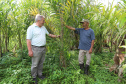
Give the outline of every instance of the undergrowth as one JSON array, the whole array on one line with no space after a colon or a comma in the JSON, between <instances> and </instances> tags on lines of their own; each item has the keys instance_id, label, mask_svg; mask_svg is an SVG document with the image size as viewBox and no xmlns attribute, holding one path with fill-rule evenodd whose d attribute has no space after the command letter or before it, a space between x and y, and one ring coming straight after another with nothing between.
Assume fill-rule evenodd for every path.
<instances>
[{"instance_id":1,"label":"undergrowth","mask_svg":"<svg viewBox=\"0 0 126 84\"><path fill-rule=\"evenodd\" d=\"M78 50L70 51L68 52L70 57L70 58L67 63L67 67L64 67L64 68L59 65L59 56L58 52L51 52L48 50L46 54L46 57L43 68L43 76L44 74L47 78L43 80L40 80L38 77L38 84L124 84L126 83L125 81L123 81L120 83L116 80L118 80L118 75L113 72L109 72L109 69L108 69L113 63L113 59L114 53L110 53L106 52L97 54L98 55L92 54L92 55L89 74L88 76L83 74L79 68L78 61ZM30 73L31 65L31 58L28 56L27 51L28 50L24 50L21 54L21 50L18 51L16 56L13 55L13 53L8 53L0 59L0 84L31 84L31 77Z\"/></svg>"}]
</instances>

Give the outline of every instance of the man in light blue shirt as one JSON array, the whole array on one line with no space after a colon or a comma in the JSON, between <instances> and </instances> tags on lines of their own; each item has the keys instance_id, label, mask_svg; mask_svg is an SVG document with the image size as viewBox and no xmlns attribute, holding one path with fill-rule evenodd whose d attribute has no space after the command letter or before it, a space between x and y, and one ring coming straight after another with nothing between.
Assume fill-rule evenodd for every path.
<instances>
[{"instance_id":1,"label":"man in light blue shirt","mask_svg":"<svg viewBox=\"0 0 126 84\"><path fill-rule=\"evenodd\" d=\"M49 33L45 27L45 26L40 27L42 28L38 27L34 22L34 24L30 26L27 30L27 39L30 39L31 41L31 45L40 46L45 46L46 44L46 33L48 36Z\"/></svg>"},{"instance_id":2,"label":"man in light blue shirt","mask_svg":"<svg viewBox=\"0 0 126 84\"><path fill-rule=\"evenodd\" d=\"M33 80L35 83L36 84L37 84L37 75L40 79L44 79L45 78L42 74L43 63L45 59L45 55L46 49L45 44L46 46L46 34L49 36L53 38L60 37L60 35L56 36L58 35L49 34L49 33L45 27L44 24L45 23L44 18L43 16L38 14L37 16L36 14L35 21L35 22L37 22L32 25L28 27L27 32L27 38L26 36L27 41L28 53L29 55L32 59L31 73Z\"/></svg>"}]
</instances>

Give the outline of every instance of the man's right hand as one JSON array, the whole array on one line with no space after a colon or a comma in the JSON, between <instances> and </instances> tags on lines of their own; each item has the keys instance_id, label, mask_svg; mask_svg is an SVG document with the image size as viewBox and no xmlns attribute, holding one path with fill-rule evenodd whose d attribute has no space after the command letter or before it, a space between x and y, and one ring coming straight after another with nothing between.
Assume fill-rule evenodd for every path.
<instances>
[{"instance_id":1,"label":"man's right hand","mask_svg":"<svg viewBox=\"0 0 126 84\"><path fill-rule=\"evenodd\" d=\"M73 30L74 30L76 29L70 26L66 25L67 28Z\"/></svg>"},{"instance_id":2,"label":"man's right hand","mask_svg":"<svg viewBox=\"0 0 126 84\"><path fill-rule=\"evenodd\" d=\"M28 51L29 57L33 57L33 51L31 50L32 51Z\"/></svg>"}]
</instances>

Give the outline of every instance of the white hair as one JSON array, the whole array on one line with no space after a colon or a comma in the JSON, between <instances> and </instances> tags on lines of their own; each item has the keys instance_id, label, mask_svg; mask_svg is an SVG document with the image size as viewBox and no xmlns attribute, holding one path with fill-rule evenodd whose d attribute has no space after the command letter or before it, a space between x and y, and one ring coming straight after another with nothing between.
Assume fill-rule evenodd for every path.
<instances>
[{"instance_id":1,"label":"white hair","mask_svg":"<svg viewBox=\"0 0 126 84\"><path fill-rule=\"evenodd\" d=\"M39 14L37 14L35 18L35 22L37 22L37 21L42 19L43 18L45 17Z\"/></svg>"}]
</instances>

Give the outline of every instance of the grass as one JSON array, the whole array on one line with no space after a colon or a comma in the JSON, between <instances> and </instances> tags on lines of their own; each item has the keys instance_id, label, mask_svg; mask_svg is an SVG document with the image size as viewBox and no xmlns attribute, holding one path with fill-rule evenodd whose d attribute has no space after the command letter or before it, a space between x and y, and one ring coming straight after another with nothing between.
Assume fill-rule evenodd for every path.
<instances>
[{"instance_id":1,"label":"grass","mask_svg":"<svg viewBox=\"0 0 126 84\"><path fill-rule=\"evenodd\" d=\"M120 82L122 83L117 82L118 78L118 75L113 72L109 72L108 68L113 64L113 59L114 53L105 52L100 54L100 53L96 55L97 54L92 54L92 57L90 67L89 76L82 74L80 68L79 70L78 61L78 50L74 50L76 51L69 51L69 56L70 58L67 63L67 67L65 68L60 67L59 64L59 57L57 53L53 54L49 52L46 53L46 58L44 63L43 72L43 76L44 74L47 78L43 80L38 79L38 84L125 84L126 82L124 81ZM31 78L30 71L31 63L31 59L27 54L27 50L23 52L23 58L19 53L17 57L13 56L13 54L11 53L9 53L4 56L0 59L0 84L31 84Z\"/></svg>"}]
</instances>

